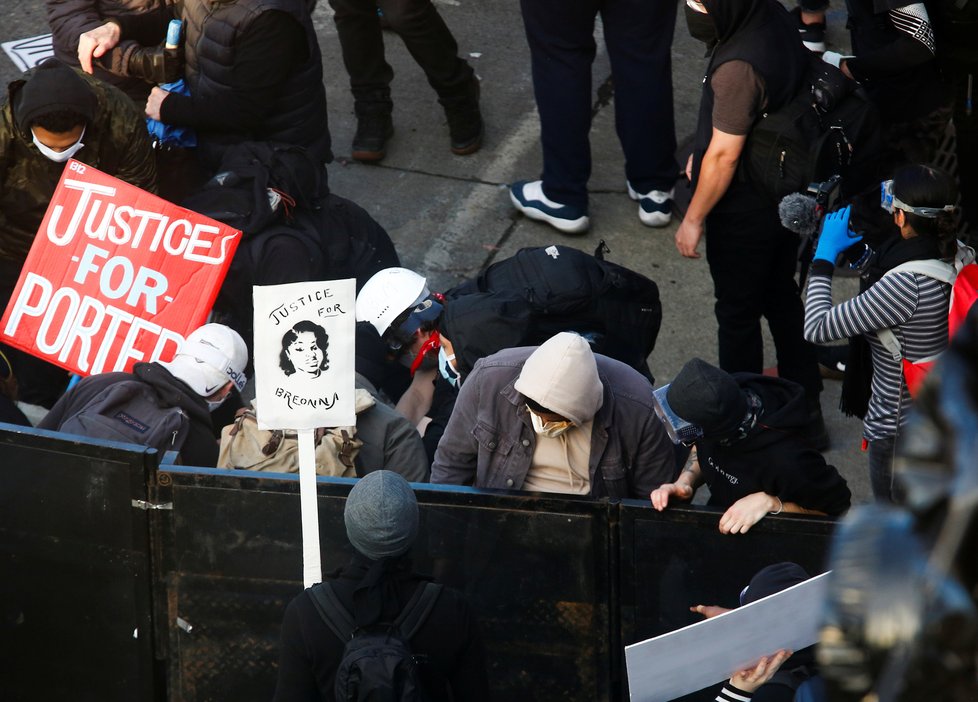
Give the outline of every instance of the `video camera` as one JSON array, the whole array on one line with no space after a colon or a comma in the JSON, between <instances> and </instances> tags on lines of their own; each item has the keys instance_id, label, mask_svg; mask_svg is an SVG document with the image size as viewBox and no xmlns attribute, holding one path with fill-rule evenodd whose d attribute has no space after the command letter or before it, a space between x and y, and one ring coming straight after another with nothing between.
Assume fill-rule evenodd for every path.
<instances>
[{"instance_id":1,"label":"video camera","mask_svg":"<svg viewBox=\"0 0 978 702\"><path fill-rule=\"evenodd\" d=\"M785 228L811 241L805 242L813 251L816 246L822 222L826 215L839 209L847 204L842 197L842 176L834 175L823 181L811 183L805 193L791 193L783 198L779 204L778 210L781 223ZM860 269L868 258L871 251L863 242L857 242L843 252L842 259L853 269Z\"/></svg>"}]
</instances>

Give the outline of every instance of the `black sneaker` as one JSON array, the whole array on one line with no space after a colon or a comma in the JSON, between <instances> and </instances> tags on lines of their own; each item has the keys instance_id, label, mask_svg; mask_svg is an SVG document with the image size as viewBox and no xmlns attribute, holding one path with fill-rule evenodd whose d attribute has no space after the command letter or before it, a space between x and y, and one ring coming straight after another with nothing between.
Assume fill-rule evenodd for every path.
<instances>
[{"instance_id":1,"label":"black sneaker","mask_svg":"<svg viewBox=\"0 0 978 702\"><path fill-rule=\"evenodd\" d=\"M450 133L450 147L453 154L460 155L469 155L479 150L482 144L484 132L484 126L479 105L480 95L479 81L473 75L471 94L463 99L443 102Z\"/></svg>"},{"instance_id":2,"label":"black sneaker","mask_svg":"<svg viewBox=\"0 0 978 702\"><path fill-rule=\"evenodd\" d=\"M386 113L362 115L358 117L356 134L353 139L351 156L355 160L363 162L376 162L382 160L386 154L385 146L387 141L393 134L393 126L391 114Z\"/></svg>"},{"instance_id":3,"label":"black sneaker","mask_svg":"<svg viewBox=\"0 0 978 702\"><path fill-rule=\"evenodd\" d=\"M826 30L825 22L805 24L802 19L800 7L795 7L792 13L795 17L799 35L804 45L808 50L818 54L823 54L826 50L825 38Z\"/></svg>"}]
</instances>

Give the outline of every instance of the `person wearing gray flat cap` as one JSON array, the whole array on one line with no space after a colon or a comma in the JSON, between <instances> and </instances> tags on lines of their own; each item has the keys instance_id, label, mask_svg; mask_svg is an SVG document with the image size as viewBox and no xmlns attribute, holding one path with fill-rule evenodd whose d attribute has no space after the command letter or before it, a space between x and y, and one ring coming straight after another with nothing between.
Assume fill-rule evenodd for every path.
<instances>
[{"instance_id":1,"label":"person wearing gray flat cap","mask_svg":"<svg viewBox=\"0 0 978 702\"><path fill-rule=\"evenodd\" d=\"M334 683L346 643L329 627L317 607L315 589L328 587L361 631L384 630L417 598L432 579L413 572L410 553L419 531L420 520L416 497L409 483L401 475L384 469L366 474L350 491L344 511L345 532L355 552L347 564L327 577L327 581L304 591L289 603L282 623L279 671L274 702L309 702L334 699ZM407 642L415 658L421 661L419 673L426 700L484 700L490 699L484 647L475 618L459 592L441 586L430 611Z\"/></svg>"}]
</instances>

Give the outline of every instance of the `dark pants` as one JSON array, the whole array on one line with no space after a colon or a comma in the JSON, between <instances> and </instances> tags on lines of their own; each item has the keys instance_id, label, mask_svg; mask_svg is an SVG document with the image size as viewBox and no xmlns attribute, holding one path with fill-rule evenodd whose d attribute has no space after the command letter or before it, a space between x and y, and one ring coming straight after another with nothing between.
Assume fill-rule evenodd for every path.
<instances>
[{"instance_id":1,"label":"dark pants","mask_svg":"<svg viewBox=\"0 0 978 702\"><path fill-rule=\"evenodd\" d=\"M810 401L816 399L821 388L815 347L803 339L804 310L795 276L799 236L781 227L775 208L746 212L709 214L706 227L707 257L714 284L716 317L718 322L719 366L726 371L762 373L764 363L760 320L766 318L775 345L779 376L802 385Z\"/></svg>"},{"instance_id":2,"label":"dark pants","mask_svg":"<svg viewBox=\"0 0 978 702\"><path fill-rule=\"evenodd\" d=\"M552 201L586 210L591 161L589 134L592 116L591 70L596 48L593 34L596 15L600 10L614 84L616 130L626 158L626 177L637 191L670 190L677 178L671 66L671 46L678 4L672 0L520 0L530 50L534 91L541 123L544 169L542 178L544 192Z\"/></svg>"},{"instance_id":3,"label":"dark pants","mask_svg":"<svg viewBox=\"0 0 978 702\"><path fill-rule=\"evenodd\" d=\"M359 115L371 111L389 112L392 107L389 86L394 74L392 67L385 61L383 36L377 9L381 10L391 29L400 36L409 52L421 68L443 104L466 100L471 96L474 73L469 64L458 56L458 46L446 24L429 0L328 0L333 9L344 61Z\"/></svg>"},{"instance_id":4,"label":"dark pants","mask_svg":"<svg viewBox=\"0 0 978 702\"><path fill-rule=\"evenodd\" d=\"M894 496L892 477L892 466L895 448L895 436L871 441L868 448L871 487L875 500L881 502L894 502Z\"/></svg>"}]
</instances>

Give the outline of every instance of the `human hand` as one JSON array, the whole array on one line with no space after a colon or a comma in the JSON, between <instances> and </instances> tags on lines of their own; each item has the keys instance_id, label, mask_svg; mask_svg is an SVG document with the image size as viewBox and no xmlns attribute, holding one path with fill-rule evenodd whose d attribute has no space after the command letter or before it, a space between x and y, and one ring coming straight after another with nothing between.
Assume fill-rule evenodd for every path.
<instances>
[{"instance_id":1,"label":"human hand","mask_svg":"<svg viewBox=\"0 0 978 702\"><path fill-rule=\"evenodd\" d=\"M170 93L158 87L153 87L147 99L145 111L146 116L157 121L161 121L160 111L163 101L168 97Z\"/></svg>"},{"instance_id":2,"label":"human hand","mask_svg":"<svg viewBox=\"0 0 978 702\"><path fill-rule=\"evenodd\" d=\"M119 25L111 21L81 34L79 38L78 49L78 60L83 70L89 74L93 74L93 59L99 58L118 45L121 35L121 29Z\"/></svg>"},{"instance_id":3,"label":"human hand","mask_svg":"<svg viewBox=\"0 0 978 702\"><path fill-rule=\"evenodd\" d=\"M677 249L684 257L691 258L701 258L697 250L698 245L703 235L704 227L702 222L695 222L687 217L681 222L675 236L675 240Z\"/></svg>"},{"instance_id":4,"label":"human hand","mask_svg":"<svg viewBox=\"0 0 978 702\"><path fill-rule=\"evenodd\" d=\"M735 673L729 680L731 685L745 692L753 693L761 686L770 680L791 654L791 651L782 649L772 655L763 657L752 667Z\"/></svg>"},{"instance_id":5,"label":"human hand","mask_svg":"<svg viewBox=\"0 0 978 702\"><path fill-rule=\"evenodd\" d=\"M756 492L741 498L728 508L721 518L719 524L719 532L726 534L747 533L750 528L770 512L776 511L781 500L764 492Z\"/></svg>"},{"instance_id":6,"label":"human hand","mask_svg":"<svg viewBox=\"0 0 978 702\"><path fill-rule=\"evenodd\" d=\"M650 495L652 506L659 511L664 510L668 505L670 497L674 495L678 500L689 501L693 495L693 490L689 485L678 483L667 483L652 491Z\"/></svg>"},{"instance_id":7,"label":"human hand","mask_svg":"<svg viewBox=\"0 0 978 702\"><path fill-rule=\"evenodd\" d=\"M691 612L697 613L702 615L707 619L712 618L721 614L731 611L730 609L714 605L696 605L689 608Z\"/></svg>"},{"instance_id":8,"label":"human hand","mask_svg":"<svg viewBox=\"0 0 978 702\"><path fill-rule=\"evenodd\" d=\"M849 221L851 208L848 206L835 212L830 213L825 217L814 256L814 259L824 260L834 265L840 253L852 245L861 241L862 237L849 229Z\"/></svg>"}]
</instances>

